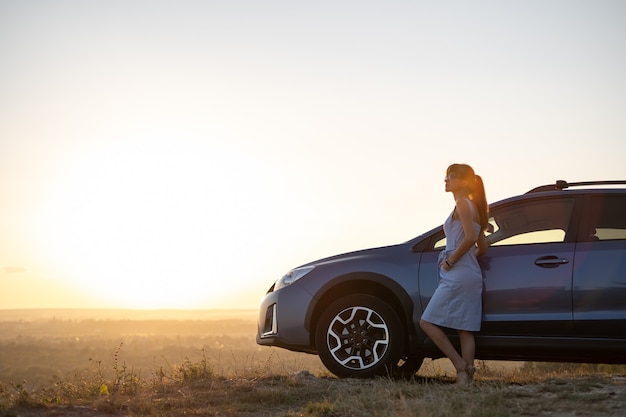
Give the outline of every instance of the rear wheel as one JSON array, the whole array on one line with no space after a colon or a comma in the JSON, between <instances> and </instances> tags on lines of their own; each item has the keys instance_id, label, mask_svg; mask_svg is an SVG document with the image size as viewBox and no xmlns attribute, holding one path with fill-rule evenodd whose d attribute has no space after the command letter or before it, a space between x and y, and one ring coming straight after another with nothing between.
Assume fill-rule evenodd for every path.
<instances>
[{"instance_id":1,"label":"rear wheel","mask_svg":"<svg viewBox=\"0 0 626 417\"><path fill-rule=\"evenodd\" d=\"M340 377L370 377L376 375L391 375L401 355L405 339L404 332L397 314L392 307L375 296L358 294L344 297L332 303L321 316L316 329L316 347L320 358L323 363L331 372Z\"/></svg>"},{"instance_id":2,"label":"rear wheel","mask_svg":"<svg viewBox=\"0 0 626 417\"><path fill-rule=\"evenodd\" d=\"M400 379L410 379L415 376L415 375L420 368L425 357L419 356L415 357L404 357L399 360L392 370L391 375L392 377Z\"/></svg>"}]
</instances>

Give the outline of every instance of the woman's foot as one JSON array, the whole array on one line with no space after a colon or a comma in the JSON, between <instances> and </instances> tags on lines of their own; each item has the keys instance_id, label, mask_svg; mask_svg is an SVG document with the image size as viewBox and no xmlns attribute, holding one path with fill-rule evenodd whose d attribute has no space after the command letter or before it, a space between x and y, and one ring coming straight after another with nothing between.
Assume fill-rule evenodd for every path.
<instances>
[{"instance_id":1,"label":"woman's foot","mask_svg":"<svg viewBox=\"0 0 626 417\"><path fill-rule=\"evenodd\" d=\"M471 383L471 379L467 371L465 370L457 370L456 377L456 384L459 385L468 385Z\"/></svg>"},{"instance_id":2,"label":"woman's foot","mask_svg":"<svg viewBox=\"0 0 626 417\"><path fill-rule=\"evenodd\" d=\"M471 368L469 364L464 361L463 361L462 365L456 368L456 384L459 385L467 385L471 382L471 378L468 372L469 369Z\"/></svg>"},{"instance_id":3,"label":"woman's foot","mask_svg":"<svg viewBox=\"0 0 626 417\"><path fill-rule=\"evenodd\" d=\"M476 369L476 368L472 366L468 366L465 371L467 374L469 381L472 382L473 380Z\"/></svg>"}]
</instances>

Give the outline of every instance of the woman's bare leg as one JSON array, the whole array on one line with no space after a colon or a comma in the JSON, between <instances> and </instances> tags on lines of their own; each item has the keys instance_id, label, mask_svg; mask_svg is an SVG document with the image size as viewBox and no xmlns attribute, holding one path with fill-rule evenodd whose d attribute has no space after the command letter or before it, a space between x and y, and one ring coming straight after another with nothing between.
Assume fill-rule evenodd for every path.
<instances>
[{"instance_id":1,"label":"woman's bare leg","mask_svg":"<svg viewBox=\"0 0 626 417\"><path fill-rule=\"evenodd\" d=\"M466 363L467 369L469 371L473 368L475 356L475 341L473 333L468 331L458 331L459 336L461 345L461 349L462 357Z\"/></svg>"},{"instance_id":2,"label":"woman's bare leg","mask_svg":"<svg viewBox=\"0 0 626 417\"><path fill-rule=\"evenodd\" d=\"M424 320L420 320L420 326L422 329L442 352L450 359L457 372L465 372L468 367L468 362L460 355L452 344L447 336L440 327Z\"/></svg>"}]
</instances>

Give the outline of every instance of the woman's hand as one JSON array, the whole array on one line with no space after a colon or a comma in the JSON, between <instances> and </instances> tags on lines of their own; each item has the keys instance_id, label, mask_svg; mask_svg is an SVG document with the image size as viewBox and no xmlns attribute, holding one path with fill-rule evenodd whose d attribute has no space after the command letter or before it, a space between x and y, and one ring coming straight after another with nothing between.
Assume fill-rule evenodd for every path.
<instances>
[{"instance_id":1,"label":"woman's hand","mask_svg":"<svg viewBox=\"0 0 626 417\"><path fill-rule=\"evenodd\" d=\"M479 234L476 244L475 253L476 257L478 257L484 255L487 251L488 246L487 241L483 232L481 231Z\"/></svg>"}]
</instances>

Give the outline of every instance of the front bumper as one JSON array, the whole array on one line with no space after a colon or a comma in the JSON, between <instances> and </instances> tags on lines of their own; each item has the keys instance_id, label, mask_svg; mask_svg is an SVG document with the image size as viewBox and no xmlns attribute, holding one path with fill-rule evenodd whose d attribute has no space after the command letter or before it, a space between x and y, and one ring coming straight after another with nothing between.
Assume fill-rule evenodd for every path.
<instances>
[{"instance_id":1,"label":"front bumper","mask_svg":"<svg viewBox=\"0 0 626 417\"><path fill-rule=\"evenodd\" d=\"M259 309L258 325L256 341L258 345L283 347L290 350L315 353L315 347L312 343L310 330L307 326L306 318L309 307L313 305L313 297L300 286L298 281L279 290L267 293L261 301Z\"/></svg>"}]
</instances>

